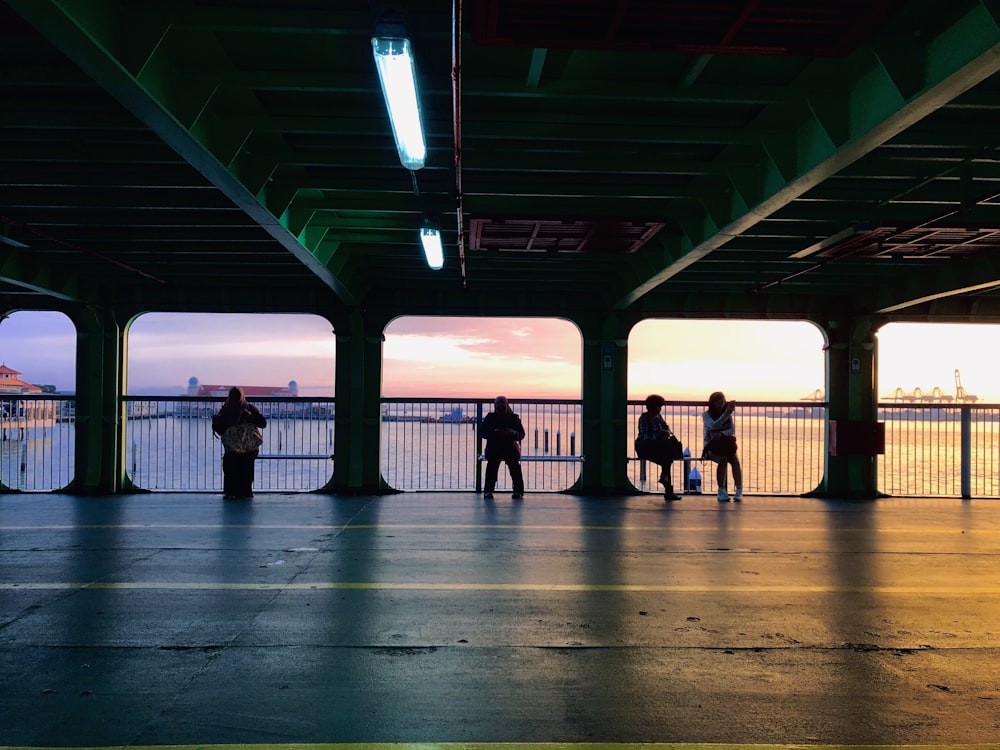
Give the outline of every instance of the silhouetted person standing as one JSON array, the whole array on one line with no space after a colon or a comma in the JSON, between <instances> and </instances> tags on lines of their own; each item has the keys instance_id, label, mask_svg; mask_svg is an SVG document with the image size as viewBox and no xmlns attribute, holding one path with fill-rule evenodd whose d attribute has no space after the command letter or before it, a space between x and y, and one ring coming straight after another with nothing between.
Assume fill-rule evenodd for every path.
<instances>
[{"instance_id":1,"label":"silhouetted person standing","mask_svg":"<svg viewBox=\"0 0 1000 750\"><path fill-rule=\"evenodd\" d=\"M262 440L258 428L266 427L266 419L256 407L246 401L242 389L234 386L229 392L229 396L212 420L212 430L222 438L225 452L222 461L224 499L249 499L253 497L254 466ZM232 428L233 434L227 434Z\"/></svg>"},{"instance_id":2,"label":"silhouetted person standing","mask_svg":"<svg viewBox=\"0 0 1000 750\"><path fill-rule=\"evenodd\" d=\"M520 441L526 436L520 417L511 410L506 397L497 395L494 402L494 410L485 416L481 424L480 436L487 441L484 453L486 460L486 467L484 485L484 499L492 498L497 479L500 461L506 463L511 479L514 499L523 498L524 488L523 476L520 464Z\"/></svg>"}]
</instances>

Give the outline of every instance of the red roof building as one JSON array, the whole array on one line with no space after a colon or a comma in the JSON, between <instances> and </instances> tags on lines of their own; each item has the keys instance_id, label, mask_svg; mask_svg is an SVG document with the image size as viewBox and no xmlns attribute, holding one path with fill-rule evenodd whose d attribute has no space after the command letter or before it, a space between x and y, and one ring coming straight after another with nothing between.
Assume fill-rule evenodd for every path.
<instances>
[{"instance_id":1,"label":"red roof building","mask_svg":"<svg viewBox=\"0 0 1000 750\"><path fill-rule=\"evenodd\" d=\"M246 397L251 398L256 397L260 398L279 397L298 397L298 387L296 381L292 380L285 387L265 386L249 386L239 385ZM234 384L219 385L201 384L195 376L189 379L186 396L213 397L227 397L230 390Z\"/></svg>"},{"instance_id":2,"label":"red roof building","mask_svg":"<svg viewBox=\"0 0 1000 750\"><path fill-rule=\"evenodd\" d=\"M19 379L17 376L23 373L12 369L4 364L0 366L0 394L35 394L43 392L40 387Z\"/></svg>"}]
</instances>

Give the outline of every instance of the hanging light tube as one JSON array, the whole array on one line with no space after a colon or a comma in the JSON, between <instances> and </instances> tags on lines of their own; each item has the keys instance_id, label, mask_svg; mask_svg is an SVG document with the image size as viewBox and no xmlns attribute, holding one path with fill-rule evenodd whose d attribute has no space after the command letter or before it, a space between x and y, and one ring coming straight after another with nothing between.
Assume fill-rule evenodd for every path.
<instances>
[{"instance_id":1,"label":"hanging light tube","mask_svg":"<svg viewBox=\"0 0 1000 750\"><path fill-rule=\"evenodd\" d=\"M420 115L420 110L416 87L415 67L410 43L401 25L393 23L379 25L372 40L373 53L400 160L403 166L410 170L418 170L424 166L426 157L426 145Z\"/></svg>"},{"instance_id":2,"label":"hanging light tube","mask_svg":"<svg viewBox=\"0 0 1000 750\"><path fill-rule=\"evenodd\" d=\"M440 270L443 266L444 260L442 243L440 231L435 225L430 222L425 222L420 230L420 239L428 266L433 270Z\"/></svg>"}]
</instances>

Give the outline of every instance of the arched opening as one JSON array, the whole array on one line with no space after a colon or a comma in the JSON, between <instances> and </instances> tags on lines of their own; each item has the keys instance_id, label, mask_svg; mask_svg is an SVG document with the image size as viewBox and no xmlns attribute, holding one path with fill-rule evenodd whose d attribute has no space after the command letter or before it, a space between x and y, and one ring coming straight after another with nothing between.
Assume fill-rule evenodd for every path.
<instances>
[{"instance_id":1,"label":"arched opening","mask_svg":"<svg viewBox=\"0 0 1000 750\"><path fill-rule=\"evenodd\" d=\"M128 329L125 449L126 472L134 487L155 491L222 491L221 442L212 432L211 419L232 386L239 386L269 420L255 468L255 491L310 491L326 486L332 475L334 402L335 340L330 322L318 316L282 314L186 314L146 313L133 320Z\"/></svg>"},{"instance_id":2,"label":"arched opening","mask_svg":"<svg viewBox=\"0 0 1000 750\"><path fill-rule=\"evenodd\" d=\"M678 491L716 493L716 464L701 460L704 444L703 416L710 393L720 390L737 403L736 422L738 449L743 467L744 489L748 494L800 494L813 490L822 479L825 433L823 333L812 322L796 321L665 320L651 319L638 323L630 333L628 375L629 477L636 488L661 493L656 473L636 459L632 444L645 397L655 392L667 399L662 415L684 445L687 458L672 465L673 485Z\"/></svg>"},{"instance_id":3,"label":"arched opening","mask_svg":"<svg viewBox=\"0 0 1000 750\"><path fill-rule=\"evenodd\" d=\"M0 491L15 490L41 492L63 489L73 480L75 463L74 396L76 386L75 367L76 330L71 320L62 313L53 311L14 311L0 321Z\"/></svg>"},{"instance_id":4,"label":"arched opening","mask_svg":"<svg viewBox=\"0 0 1000 750\"><path fill-rule=\"evenodd\" d=\"M386 327L383 360L381 471L386 484L398 490L479 490L482 464L477 424L490 409L495 395L505 395L521 418L527 435L522 444L522 464L527 491L560 491L572 486L578 479L583 448L580 427L580 403L582 384L582 341L579 329L567 320L548 318L407 317L397 318ZM510 490L509 478L502 469L497 490Z\"/></svg>"},{"instance_id":5,"label":"arched opening","mask_svg":"<svg viewBox=\"0 0 1000 750\"><path fill-rule=\"evenodd\" d=\"M1000 326L984 324L889 323L877 331L879 419L885 423L886 438L885 455L879 457L879 490L892 496L995 497L1000 495L1000 399L995 378L1000 361Z\"/></svg>"}]
</instances>

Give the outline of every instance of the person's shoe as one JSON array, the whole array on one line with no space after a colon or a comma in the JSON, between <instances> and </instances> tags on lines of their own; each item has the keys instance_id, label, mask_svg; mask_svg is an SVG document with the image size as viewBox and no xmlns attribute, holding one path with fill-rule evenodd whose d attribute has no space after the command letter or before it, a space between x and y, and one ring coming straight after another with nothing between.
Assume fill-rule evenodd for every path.
<instances>
[{"instance_id":1,"label":"person's shoe","mask_svg":"<svg viewBox=\"0 0 1000 750\"><path fill-rule=\"evenodd\" d=\"M682 499L682 496L672 492L665 492L664 498L666 502L677 501Z\"/></svg>"},{"instance_id":2,"label":"person's shoe","mask_svg":"<svg viewBox=\"0 0 1000 750\"><path fill-rule=\"evenodd\" d=\"M729 502L730 500L729 496L724 488L719 488L717 494L717 498L719 502Z\"/></svg>"},{"instance_id":3,"label":"person's shoe","mask_svg":"<svg viewBox=\"0 0 1000 750\"><path fill-rule=\"evenodd\" d=\"M743 496L742 487L737 487L734 494L733 499L736 502L741 502Z\"/></svg>"},{"instance_id":4,"label":"person's shoe","mask_svg":"<svg viewBox=\"0 0 1000 750\"><path fill-rule=\"evenodd\" d=\"M519 492L516 492L512 493L512 499L523 499L523 493Z\"/></svg>"},{"instance_id":5,"label":"person's shoe","mask_svg":"<svg viewBox=\"0 0 1000 750\"><path fill-rule=\"evenodd\" d=\"M492 492L484 492L484 496L483 494L484 499L493 499L494 496Z\"/></svg>"},{"instance_id":6,"label":"person's shoe","mask_svg":"<svg viewBox=\"0 0 1000 750\"><path fill-rule=\"evenodd\" d=\"M232 494L227 494L225 495L224 496L224 500L232 500L236 499L236 496Z\"/></svg>"}]
</instances>

